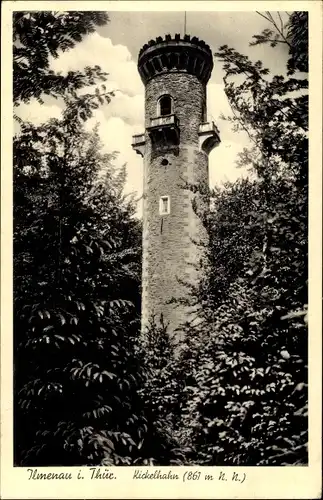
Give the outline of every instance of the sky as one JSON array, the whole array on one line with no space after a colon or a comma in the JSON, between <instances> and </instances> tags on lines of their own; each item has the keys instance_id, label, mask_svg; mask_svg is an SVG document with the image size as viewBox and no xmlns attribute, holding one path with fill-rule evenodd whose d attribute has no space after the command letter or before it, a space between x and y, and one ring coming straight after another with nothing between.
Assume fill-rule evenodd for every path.
<instances>
[{"instance_id":1,"label":"sky","mask_svg":"<svg viewBox=\"0 0 323 500\"><path fill-rule=\"evenodd\" d=\"M139 200L142 193L143 159L131 149L132 135L144 132L144 88L137 70L137 59L140 48L151 39L167 34L184 33L184 12L108 12L110 20L108 24L87 37L73 49L61 54L57 59L51 59L51 69L65 73L71 70L81 70L86 66L98 65L109 74L107 88L115 91L115 95L110 104L103 105L85 125L89 129L99 122L99 132L106 152L119 151L117 165L127 164L127 177L126 192L136 192ZM221 45L228 45L255 60L261 59L266 67L276 74L283 74L288 56L285 46L281 43L274 49L266 45L250 47L249 43L252 39L252 35L261 33L264 28L270 27L268 22L255 12L190 12L186 16L186 33L204 40L215 53ZM220 119L221 114L230 115L230 107L223 89L223 72L221 63L215 60L213 72L207 87L207 113L216 123L220 131L221 143L209 155L209 179L211 187L248 174L235 166L238 153L249 144L247 134L232 132L229 123ZM35 101L19 106L18 113L21 118L39 124L52 117L60 117L63 103L50 97L45 97L43 106ZM138 202L138 215L141 215L141 203Z\"/></svg>"}]
</instances>

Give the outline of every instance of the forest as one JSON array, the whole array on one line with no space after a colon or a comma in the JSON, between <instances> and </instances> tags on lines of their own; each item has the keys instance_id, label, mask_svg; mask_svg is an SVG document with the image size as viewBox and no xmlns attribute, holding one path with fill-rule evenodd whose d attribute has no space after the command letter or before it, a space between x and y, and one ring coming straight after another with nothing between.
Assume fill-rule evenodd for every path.
<instances>
[{"instance_id":1,"label":"forest","mask_svg":"<svg viewBox=\"0 0 323 500\"><path fill-rule=\"evenodd\" d=\"M180 355L176 354L167 325L152 321L145 335L140 335L141 281L141 222L136 216L135 198L125 195L126 169L114 167L114 153L104 154L97 127L89 132L84 125L99 107L114 100L114 93L106 90L107 75L98 65L63 75L50 69L49 59L73 48L96 29L110 22L106 12L16 12L13 19L13 66L14 118L20 128L13 138L14 221L14 461L16 466L175 465L306 465L308 461L308 357L307 353L308 253L308 24L307 12L290 12L287 23L278 24L271 13L260 13L268 20L268 29L254 35L249 45L269 44L274 48L285 43L289 53L285 74L272 74L261 61L254 61L230 46L220 46L213 56L225 71L224 88L233 114L221 117L235 129L247 131L252 146L241 153L238 163L248 169L251 175L209 191L210 203L200 216L208 234L208 250L201 261L199 286L188 290L189 299L197 310L200 322L198 327L184 323ZM37 99L41 104L45 95L63 99L65 106L61 116L37 125L19 118L19 105ZM93 93L83 91L89 86L97 86Z\"/></svg>"}]
</instances>

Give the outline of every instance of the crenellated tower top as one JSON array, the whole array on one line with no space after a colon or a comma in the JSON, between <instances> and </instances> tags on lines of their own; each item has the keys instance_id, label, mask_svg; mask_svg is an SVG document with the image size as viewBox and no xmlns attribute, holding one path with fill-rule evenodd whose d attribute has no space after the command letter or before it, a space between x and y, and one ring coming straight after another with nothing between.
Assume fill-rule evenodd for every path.
<instances>
[{"instance_id":1,"label":"crenellated tower top","mask_svg":"<svg viewBox=\"0 0 323 500\"><path fill-rule=\"evenodd\" d=\"M186 35L183 38L177 33L174 38L168 34L163 38L158 36L155 40L151 40L143 46L139 53L138 64L138 70L144 84L156 76L164 73L177 72L186 73L194 75L204 84L208 83L213 67L213 59L211 49L203 40L199 40L199 38Z\"/></svg>"}]
</instances>

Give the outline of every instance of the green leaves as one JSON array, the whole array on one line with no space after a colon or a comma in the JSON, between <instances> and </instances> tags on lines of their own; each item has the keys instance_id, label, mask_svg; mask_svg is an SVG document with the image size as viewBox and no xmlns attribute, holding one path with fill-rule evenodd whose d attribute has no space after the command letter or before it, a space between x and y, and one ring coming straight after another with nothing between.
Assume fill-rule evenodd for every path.
<instances>
[{"instance_id":1,"label":"green leaves","mask_svg":"<svg viewBox=\"0 0 323 500\"><path fill-rule=\"evenodd\" d=\"M84 130L84 122L103 101L108 103L113 96L102 84L93 94L77 92L84 86L105 80L107 75L96 66L62 76L49 71L49 57L58 57L59 51L70 49L97 25L106 22L107 16L101 13L36 13L18 13L14 20L15 60L14 75L16 104L34 98L40 101L43 94L63 98L65 106L61 119L53 119L39 126L22 122L19 135L14 138L14 190L15 390L16 394L15 463L21 465L98 465L102 463L121 464L141 463L146 452L144 441L148 429L140 396L132 389L138 387L141 374L134 350L134 338L138 332L140 311L141 237L140 224L134 217L135 209L132 200L124 197L125 168L118 170L114 165L115 154L104 154L96 127L91 133ZM137 446L141 442L140 454Z\"/></svg>"},{"instance_id":2,"label":"green leaves","mask_svg":"<svg viewBox=\"0 0 323 500\"><path fill-rule=\"evenodd\" d=\"M201 216L209 234L209 245L201 266L201 282L188 299L198 306L199 326L184 325L185 342L175 351L165 325L152 323L146 333L138 338L140 309L141 227L134 217L134 204L123 195L125 169L118 170L113 166L114 155L103 154L97 130L87 133L82 125L102 103L114 98L102 84L91 94L78 92L83 86L103 82L107 75L96 66L62 76L49 71L49 59L72 47L107 18L99 13L24 13L17 13L14 22L14 80L16 104L34 97L41 102L43 94L64 98L64 114L38 127L21 122L21 133L14 140L14 187L15 388L16 394L15 463L19 465L130 465L134 464L263 465L299 464L307 462L307 280L307 134L308 126L307 79L270 74L260 61L255 62L225 45L215 55L223 62L225 90L234 113L227 118L235 130L245 130L253 145L241 153L240 164L249 166L254 176L211 191L211 209ZM292 72L306 65L302 35L299 13L290 20L287 39L294 62L285 69ZM282 42L272 28L254 37L253 44Z\"/></svg>"},{"instance_id":3,"label":"green leaves","mask_svg":"<svg viewBox=\"0 0 323 500\"><path fill-rule=\"evenodd\" d=\"M243 130L248 133L252 146L241 155L240 164L250 168L252 178L229 183L212 191L210 209L203 217L209 236L209 247L202 263L199 288L193 292L192 303L199 302L199 327L183 326L185 338L182 352L177 361L177 372L183 377L174 392L181 391L183 395L179 412L179 442L189 448L185 457L186 462L202 465L271 465L307 463L307 403L307 334L305 318L307 309L307 119L307 80L269 74L260 61L255 62L224 45L216 55L223 63L225 88L233 113L227 118L235 130ZM279 41L272 29L256 36L254 44L265 43L271 37L275 46Z\"/></svg>"},{"instance_id":4,"label":"green leaves","mask_svg":"<svg viewBox=\"0 0 323 500\"><path fill-rule=\"evenodd\" d=\"M108 22L108 15L104 12L22 12L13 13L13 59L14 103L18 106L20 101L28 102L35 97L41 104L44 93L55 97L63 96L67 92L71 93L85 86L92 85L98 79L105 80L107 74L101 71L99 67L85 68L84 72L70 72L65 76L55 73L49 69L51 57L57 58L60 53L71 49L87 35L94 32L97 26L102 26Z\"/></svg>"}]
</instances>

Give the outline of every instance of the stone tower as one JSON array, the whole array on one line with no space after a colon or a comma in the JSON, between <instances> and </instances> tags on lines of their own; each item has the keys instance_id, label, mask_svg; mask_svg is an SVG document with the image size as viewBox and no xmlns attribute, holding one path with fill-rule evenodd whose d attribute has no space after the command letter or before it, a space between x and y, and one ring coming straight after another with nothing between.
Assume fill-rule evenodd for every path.
<instances>
[{"instance_id":1,"label":"stone tower","mask_svg":"<svg viewBox=\"0 0 323 500\"><path fill-rule=\"evenodd\" d=\"M197 38L186 35L181 39L180 35L166 35L165 40L161 37L151 41L140 50L138 62L138 70L145 87L145 133L133 137L132 147L144 158L143 215L143 258L142 281L142 328L145 329L150 317L154 316L158 321L161 314L172 332L184 321L190 318L191 312L187 305L171 300L187 297L189 291L183 282L195 283L196 279L196 270L193 265L200 257L200 248L193 242L205 238L204 229L192 206L193 192L184 187L186 183L197 185L201 183L208 184L208 154L220 142L218 130L213 121L207 122L206 105L206 85L210 77L213 66L213 58L209 46Z\"/></svg>"}]
</instances>

